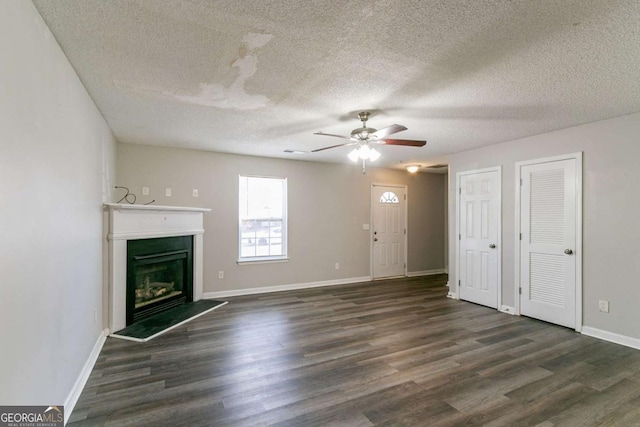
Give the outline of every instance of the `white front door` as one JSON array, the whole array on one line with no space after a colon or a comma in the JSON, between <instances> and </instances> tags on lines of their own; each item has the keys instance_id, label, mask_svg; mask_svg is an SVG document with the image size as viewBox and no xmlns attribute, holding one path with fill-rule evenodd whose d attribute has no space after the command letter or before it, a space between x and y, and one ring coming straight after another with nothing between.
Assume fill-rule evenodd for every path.
<instances>
[{"instance_id":1,"label":"white front door","mask_svg":"<svg viewBox=\"0 0 640 427\"><path fill-rule=\"evenodd\" d=\"M498 169L466 174L459 174L459 219L459 298L465 300L494 308L498 308L500 241L499 243L500 187L500 173Z\"/></svg>"},{"instance_id":2,"label":"white front door","mask_svg":"<svg viewBox=\"0 0 640 427\"><path fill-rule=\"evenodd\" d=\"M578 182L579 164L577 158L571 158L530 164L519 165L521 182L520 195L520 286L519 293L521 314L568 327L576 328L576 270L576 254L581 248L577 247Z\"/></svg>"},{"instance_id":3,"label":"white front door","mask_svg":"<svg viewBox=\"0 0 640 427\"><path fill-rule=\"evenodd\" d=\"M373 185L372 194L372 242L373 248L372 252L373 278L377 279L382 278L404 276L406 271L405 248L406 230L405 226L406 204L406 189L401 187Z\"/></svg>"}]
</instances>

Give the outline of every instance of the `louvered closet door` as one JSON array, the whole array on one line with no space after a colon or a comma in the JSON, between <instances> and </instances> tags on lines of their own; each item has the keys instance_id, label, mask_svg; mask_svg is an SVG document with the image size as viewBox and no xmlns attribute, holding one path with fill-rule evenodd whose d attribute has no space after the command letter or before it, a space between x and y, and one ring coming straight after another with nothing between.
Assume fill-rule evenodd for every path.
<instances>
[{"instance_id":1,"label":"louvered closet door","mask_svg":"<svg viewBox=\"0 0 640 427\"><path fill-rule=\"evenodd\" d=\"M521 293L520 298L521 314L568 327L575 328L576 263L575 258L576 242L576 159L570 159L523 166L521 170L521 238L520 253Z\"/></svg>"}]
</instances>

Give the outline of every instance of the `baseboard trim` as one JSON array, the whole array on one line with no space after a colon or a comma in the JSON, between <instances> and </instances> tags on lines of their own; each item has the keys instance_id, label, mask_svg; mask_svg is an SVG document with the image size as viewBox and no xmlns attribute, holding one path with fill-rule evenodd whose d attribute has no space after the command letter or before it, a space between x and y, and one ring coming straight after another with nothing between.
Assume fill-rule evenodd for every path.
<instances>
[{"instance_id":1,"label":"baseboard trim","mask_svg":"<svg viewBox=\"0 0 640 427\"><path fill-rule=\"evenodd\" d=\"M104 344L109 333L109 329L105 329L100 334L89 356L64 403L64 424L66 425L85 386L87 381L98 358Z\"/></svg>"},{"instance_id":2,"label":"baseboard trim","mask_svg":"<svg viewBox=\"0 0 640 427\"><path fill-rule=\"evenodd\" d=\"M407 273L407 277L413 277L424 276L441 274L445 274L447 270L443 269L436 269L432 270L427 270L421 271L409 272Z\"/></svg>"},{"instance_id":3,"label":"baseboard trim","mask_svg":"<svg viewBox=\"0 0 640 427\"><path fill-rule=\"evenodd\" d=\"M314 288L319 287L341 285L364 282L368 282L372 280L372 276L364 276L358 277L314 282L310 282L295 284L282 285L263 287L213 292L205 292L203 295L203 299L214 299L228 297L267 293Z\"/></svg>"},{"instance_id":4,"label":"baseboard trim","mask_svg":"<svg viewBox=\"0 0 640 427\"><path fill-rule=\"evenodd\" d=\"M640 339L627 336L603 330L586 326L582 326L582 334L607 341L622 345L636 349L640 350Z\"/></svg>"},{"instance_id":5,"label":"baseboard trim","mask_svg":"<svg viewBox=\"0 0 640 427\"><path fill-rule=\"evenodd\" d=\"M515 311L514 307L509 306L505 305L501 305L501 306L499 309L500 312L506 313L511 315L515 315Z\"/></svg>"}]
</instances>

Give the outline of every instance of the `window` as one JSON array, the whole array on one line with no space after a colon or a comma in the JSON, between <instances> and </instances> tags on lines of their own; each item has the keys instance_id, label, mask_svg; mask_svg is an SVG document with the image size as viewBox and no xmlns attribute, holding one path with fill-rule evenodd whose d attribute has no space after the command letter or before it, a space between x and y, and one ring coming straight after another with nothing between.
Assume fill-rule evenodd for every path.
<instances>
[{"instance_id":1,"label":"window","mask_svg":"<svg viewBox=\"0 0 640 427\"><path fill-rule=\"evenodd\" d=\"M286 259L287 255L287 178L239 176L239 261L256 261Z\"/></svg>"},{"instance_id":2,"label":"window","mask_svg":"<svg viewBox=\"0 0 640 427\"><path fill-rule=\"evenodd\" d=\"M381 196L379 202L385 204L398 204L399 202L398 196L393 192L384 192Z\"/></svg>"}]
</instances>

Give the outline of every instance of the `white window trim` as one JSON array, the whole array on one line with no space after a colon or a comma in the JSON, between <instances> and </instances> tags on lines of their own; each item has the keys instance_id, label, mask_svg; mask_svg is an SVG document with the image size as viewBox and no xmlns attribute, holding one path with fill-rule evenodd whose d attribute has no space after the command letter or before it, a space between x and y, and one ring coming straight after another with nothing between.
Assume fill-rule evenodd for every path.
<instances>
[{"instance_id":1,"label":"white window trim","mask_svg":"<svg viewBox=\"0 0 640 427\"><path fill-rule=\"evenodd\" d=\"M247 257L236 260L238 265L251 264L261 264L280 263L287 262L291 259L286 256L278 256L274 257Z\"/></svg>"}]
</instances>

